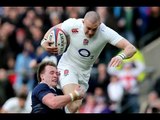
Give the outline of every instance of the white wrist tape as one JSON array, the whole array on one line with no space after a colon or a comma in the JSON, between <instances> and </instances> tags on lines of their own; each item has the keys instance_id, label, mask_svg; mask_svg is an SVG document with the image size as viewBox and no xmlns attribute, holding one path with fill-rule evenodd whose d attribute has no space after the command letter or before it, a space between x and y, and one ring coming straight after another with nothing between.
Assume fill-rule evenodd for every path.
<instances>
[{"instance_id":1,"label":"white wrist tape","mask_svg":"<svg viewBox=\"0 0 160 120\"><path fill-rule=\"evenodd\" d=\"M74 98L72 93L69 94L71 98L71 101L74 101Z\"/></svg>"},{"instance_id":2,"label":"white wrist tape","mask_svg":"<svg viewBox=\"0 0 160 120\"><path fill-rule=\"evenodd\" d=\"M78 97L80 96L79 92L77 92L76 90L74 91Z\"/></svg>"},{"instance_id":3,"label":"white wrist tape","mask_svg":"<svg viewBox=\"0 0 160 120\"><path fill-rule=\"evenodd\" d=\"M127 58L126 57L125 53L121 53L117 55L123 59Z\"/></svg>"}]
</instances>

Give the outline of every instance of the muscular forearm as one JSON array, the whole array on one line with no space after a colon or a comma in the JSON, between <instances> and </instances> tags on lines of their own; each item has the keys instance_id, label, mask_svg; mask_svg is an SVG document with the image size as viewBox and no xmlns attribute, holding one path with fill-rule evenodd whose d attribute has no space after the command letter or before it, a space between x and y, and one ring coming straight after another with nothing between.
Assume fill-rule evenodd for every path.
<instances>
[{"instance_id":1,"label":"muscular forearm","mask_svg":"<svg viewBox=\"0 0 160 120\"><path fill-rule=\"evenodd\" d=\"M131 44L131 42L130 44L128 40L124 39L120 40L116 45L117 47L123 50L122 53L124 53L124 58L122 59L126 58L130 58L136 53L137 49L135 48L136 47Z\"/></svg>"},{"instance_id":2,"label":"muscular forearm","mask_svg":"<svg viewBox=\"0 0 160 120\"><path fill-rule=\"evenodd\" d=\"M125 48L123 51L123 52L126 56L126 58L130 58L135 54L137 50L136 49L133 45L129 45L126 47Z\"/></svg>"},{"instance_id":3,"label":"muscular forearm","mask_svg":"<svg viewBox=\"0 0 160 120\"><path fill-rule=\"evenodd\" d=\"M63 107L69 103L70 101L71 103L71 97L68 95L64 95L54 96L54 95L50 93L48 94L47 95L43 97L42 102L46 105L52 109L55 109Z\"/></svg>"},{"instance_id":4,"label":"muscular forearm","mask_svg":"<svg viewBox=\"0 0 160 120\"><path fill-rule=\"evenodd\" d=\"M117 47L123 50L121 53L116 56L112 58L109 64L109 67L116 67L120 65L124 59L130 58L136 53L137 49L130 43L125 39L123 39L119 41L116 45L116 47Z\"/></svg>"},{"instance_id":5,"label":"muscular forearm","mask_svg":"<svg viewBox=\"0 0 160 120\"><path fill-rule=\"evenodd\" d=\"M55 109L63 107L68 104L68 103L78 99L81 99L84 95L84 94L83 90L79 89L78 91L76 90L71 93L67 95L63 95L55 96L51 93L49 93L43 97L42 102L46 105L52 109Z\"/></svg>"},{"instance_id":6,"label":"muscular forearm","mask_svg":"<svg viewBox=\"0 0 160 120\"><path fill-rule=\"evenodd\" d=\"M64 96L60 96L54 97L51 107L54 109L60 108L65 106L66 105L70 102L71 102L71 97L68 95L62 95Z\"/></svg>"}]
</instances>

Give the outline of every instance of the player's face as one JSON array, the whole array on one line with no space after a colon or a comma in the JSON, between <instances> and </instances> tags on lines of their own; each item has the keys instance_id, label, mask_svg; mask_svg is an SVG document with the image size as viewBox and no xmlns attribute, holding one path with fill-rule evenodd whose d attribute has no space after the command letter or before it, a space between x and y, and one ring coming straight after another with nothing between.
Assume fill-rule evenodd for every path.
<instances>
[{"instance_id":1,"label":"player's face","mask_svg":"<svg viewBox=\"0 0 160 120\"><path fill-rule=\"evenodd\" d=\"M53 87L57 86L58 81L59 77L59 73L55 67L51 66L46 66L45 71L45 73L43 75L45 81L48 85Z\"/></svg>"},{"instance_id":2,"label":"player's face","mask_svg":"<svg viewBox=\"0 0 160 120\"><path fill-rule=\"evenodd\" d=\"M92 23L88 20L84 20L84 32L86 36L86 37L90 38L93 37L96 32L96 31L98 28L100 24L98 21L95 23L94 24Z\"/></svg>"}]
</instances>

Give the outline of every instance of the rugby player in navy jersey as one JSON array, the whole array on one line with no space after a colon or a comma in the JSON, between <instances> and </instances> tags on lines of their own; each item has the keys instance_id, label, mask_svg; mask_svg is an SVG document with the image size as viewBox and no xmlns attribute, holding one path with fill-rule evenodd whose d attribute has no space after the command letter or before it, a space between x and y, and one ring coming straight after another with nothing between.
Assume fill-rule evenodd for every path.
<instances>
[{"instance_id":1,"label":"rugby player in navy jersey","mask_svg":"<svg viewBox=\"0 0 160 120\"><path fill-rule=\"evenodd\" d=\"M41 62L37 70L37 76L39 83L34 89L33 89L31 98L32 100L32 109L31 113L65 113L64 109L63 108L70 102L75 100L82 99L84 95L84 90L81 88L80 87L76 88L74 92L64 95L63 94L61 90L57 88L57 86L59 78L59 72L57 71L57 67L53 62L49 61Z\"/></svg>"}]
</instances>

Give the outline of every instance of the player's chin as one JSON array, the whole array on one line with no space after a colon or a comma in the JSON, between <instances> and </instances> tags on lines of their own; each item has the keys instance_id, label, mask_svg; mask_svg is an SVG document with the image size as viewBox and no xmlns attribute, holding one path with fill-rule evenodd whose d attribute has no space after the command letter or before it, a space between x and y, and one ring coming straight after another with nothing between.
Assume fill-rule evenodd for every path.
<instances>
[{"instance_id":1,"label":"player's chin","mask_svg":"<svg viewBox=\"0 0 160 120\"><path fill-rule=\"evenodd\" d=\"M58 82L59 81L52 81L52 86L57 86Z\"/></svg>"},{"instance_id":2,"label":"player's chin","mask_svg":"<svg viewBox=\"0 0 160 120\"><path fill-rule=\"evenodd\" d=\"M55 52L52 54L57 55L58 55L58 52Z\"/></svg>"},{"instance_id":3,"label":"player's chin","mask_svg":"<svg viewBox=\"0 0 160 120\"><path fill-rule=\"evenodd\" d=\"M88 38L92 38L94 36L92 35L88 35Z\"/></svg>"}]
</instances>

